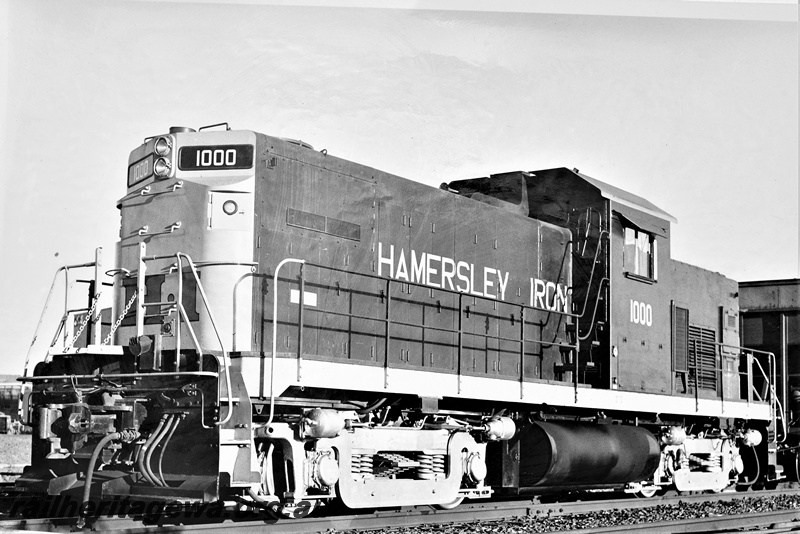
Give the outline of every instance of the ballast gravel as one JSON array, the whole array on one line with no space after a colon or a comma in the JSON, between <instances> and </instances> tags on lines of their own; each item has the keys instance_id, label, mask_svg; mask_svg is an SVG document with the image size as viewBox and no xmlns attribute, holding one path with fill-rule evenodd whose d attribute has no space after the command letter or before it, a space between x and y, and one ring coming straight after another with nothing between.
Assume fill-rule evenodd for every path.
<instances>
[{"instance_id":1,"label":"ballast gravel","mask_svg":"<svg viewBox=\"0 0 800 534\"><path fill-rule=\"evenodd\" d=\"M800 496L790 495L765 497L750 497L733 501L725 501L694 503L681 501L672 505L657 505L646 508L624 509L613 509L588 513L547 517L515 517L502 520L490 520L456 524L431 525L391 528L359 532L379 532L383 534L411 534L434 533L440 534L471 533L502 533L515 534L566 531L693 519L708 517L749 514L792 509L800 509ZM353 533L356 531L334 531L343 534Z\"/></svg>"}]
</instances>

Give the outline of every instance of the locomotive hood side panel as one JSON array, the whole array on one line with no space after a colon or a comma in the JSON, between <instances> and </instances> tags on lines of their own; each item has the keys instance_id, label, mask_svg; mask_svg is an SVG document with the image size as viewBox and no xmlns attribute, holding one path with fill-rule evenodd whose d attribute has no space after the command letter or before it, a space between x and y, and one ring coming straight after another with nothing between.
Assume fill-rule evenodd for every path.
<instances>
[{"instance_id":1,"label":"locomotive hood side panel","mask_svg":"<svg viewBox=\"0 0 800 534\"><path fill-rule=\"evenodd\" d=\"M392 177L379 182L378 275L412 283L409 287L396 286L398 304L405 307L404 321L451 329L453 333L436 333L440 343L420 343L405 341L401 344L402 358L398 365L431 367L453 372L457 368L456 336L461 308L461 326L464 333L461 370L465 375L519 377L519 344L514 341L520 337L520 304L542 309L526 318L525 339L556 339L563 328L562 316L547 311L567 313L570 281L569 257L566 253L570 234L559 228L480 202L427 187L407 180ZM554 379L553 366L560 353L532 343L526 349L524 361L525 377ZM534 321L546 324L547 335L535 330ZM414 328L404 331L404 337L414 338ZM422 309L404 300L427 303ZM502 339L487 341L485 335Z\"/></svg>"},{"instance_id":2,"label":"locomotive hood side panel","mask_svg":"<svg viewBox=\"0 0 800 534\"><path fill-rule=\"evenodd\" d=\"M696 386L699 398L723 398L727 400L741 400L740 394L747 394L745 384L740 384L738 351L732 349L739 344L739 315L738 284L724 275L671 259L668 271L677 282L674 287L673 323L682 320L687 327L685 337L677 336L673 343L673 394L693 395ZM728 344L719 350L715 347L714 342ZM763 380L759 372L753 377L757 382ZM763 360L764 369L769 369L768 362ZM698 376L695 381L692 375Z\"/></svg>"},{"instance_id":3,"label":"locomotive hood side panel","mask_svg":"<svg viewBox=\"0 0 800 534\"><path fill-rule=\"evenodd\" d=\"M571 310L570 234L567 230L492 206L266 136L259 136L256 188L257 250L262 277L254 301L256 318L254 325L260 350L271 352L274 269L285 258L305 259L304 274L303 358L381 366L388 360L388 367L454 374L460 369L463 374L520 379L520 337L523 327L525 339L563 342L564 313ZM294 263L282 266L278 282L277 357L295 357L300 336L297 328L300 266ZM554 379L554 365L561 356L556 346L527 342L523 364L526 379ZM461 363L458 359L459 318L464 333ZM519 305L538 307L524 318L524 328ZM357 389L382 390L385 384L359 384ZM387 300L389 304L389 343L386 338ZM333 380L343 387L353 388L353 384Z\"/></svg>"},{"instance_id":4,"label":"locomotive hood side panel","mask_svg":"<svg viewBox=\"0 0 800 534\"><path fill-rule=\"evenodd\" d=\"M303 355L343 356L352 348L355 359L375 359L375 354L363 354L360 339L347 339L348 319L331 314L312 312L315 310L330 310L346 314L352 304L360 308L359 316L378 316L371 303L376 287L365 279L353 277L350 272L372 272L373 233L377 214L372 176L367 173L355 174L360 169L348 167L347 162L280 139L259 135L256 186L256 253L260 266L260 277L253 301L256 345L264 352L272 352L272 311L275 295L274 272L279 263L287 258L303 260L304 304L313 310L304 316ZM290 262L280 270L278 284L278 316L277 355L297 355L300 264ZM358 326L368 333L374 331L378 326L368 321ZM350 293L349 287L362 286L366 294Z\"/></svg>"}]
</instances>

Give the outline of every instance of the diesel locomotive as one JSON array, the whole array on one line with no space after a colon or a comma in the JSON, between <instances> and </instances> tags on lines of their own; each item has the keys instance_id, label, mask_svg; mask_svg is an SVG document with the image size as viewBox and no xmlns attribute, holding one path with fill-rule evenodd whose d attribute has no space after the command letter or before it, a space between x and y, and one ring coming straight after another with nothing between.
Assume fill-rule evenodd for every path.
<instances>
[{"instance_id":1,"label":"diesel locomotive","mask_svg":"<svg viewBox=\"0 0 800 534\"><path fill-rule=\"evenodd\" d=\"M511 172L453 181L434 188L318 151L306 143L223 126L174 129L147 139L130 154L125 195L117 203L121 219L116 265L105 265L99 252L94 262L62 269L68 278L80 268L94 270L84 306L66 308L48 355L24 380L32 386L22 411L33 432L31 464L15 485L29 494L76 495L85 501L127 497L163 501L265 504L274 513L290 516L335 502L352 509L423 505L454 507L465 499L615 488L648 496L665 489L689 492L774 484L786 478L779 454L789 434L784 404L775 394L775 355L739 347L738 288L732 279L670 258L671 215L644 199L568 168Z\"/></svg>"}]
</instances>

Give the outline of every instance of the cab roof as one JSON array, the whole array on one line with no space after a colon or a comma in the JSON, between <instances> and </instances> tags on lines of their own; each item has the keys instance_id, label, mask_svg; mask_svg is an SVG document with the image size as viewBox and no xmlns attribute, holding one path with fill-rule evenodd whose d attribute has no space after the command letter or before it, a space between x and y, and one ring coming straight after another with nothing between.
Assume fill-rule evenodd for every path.
<instances>
[{"instance_id":1,"label":"cab roof","mask_svg":"<svg viewBox=\"0 0 800 534\"><path fill-rule=\"evenodd\" d=\"M675 217L643 198L594 178L576 171L572 169L572 172L591 185L599 189L603 197L620 204L628 206L673 223L678 223Z\"/></svg>"}]
</instances>

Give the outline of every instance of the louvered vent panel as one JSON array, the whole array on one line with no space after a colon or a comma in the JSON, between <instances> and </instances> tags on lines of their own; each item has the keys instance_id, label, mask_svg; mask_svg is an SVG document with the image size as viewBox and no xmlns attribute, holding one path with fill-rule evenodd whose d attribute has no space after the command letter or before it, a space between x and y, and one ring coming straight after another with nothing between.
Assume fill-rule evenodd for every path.
<instances>
[{"instance_id":1,"label":"louvered vent panel","mask_svg":"<svg viewBox=\"0 0 800 534\"><path fill-rule=\"evenodd\" d=\"M696 364L697 371L694 382L699 389L717 390L717 365L716 348L714 344L716 340L716 334L714 330L694 325L689 325L689 363L689 368L694 369Z\"/></svg>"}]
</instances>

